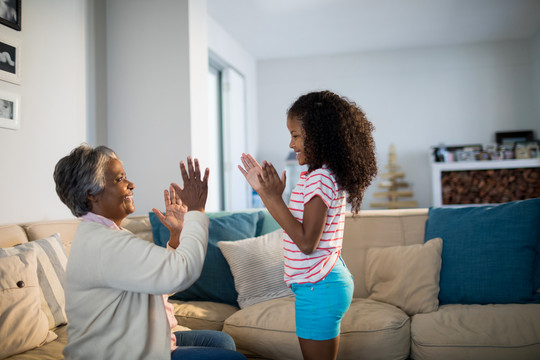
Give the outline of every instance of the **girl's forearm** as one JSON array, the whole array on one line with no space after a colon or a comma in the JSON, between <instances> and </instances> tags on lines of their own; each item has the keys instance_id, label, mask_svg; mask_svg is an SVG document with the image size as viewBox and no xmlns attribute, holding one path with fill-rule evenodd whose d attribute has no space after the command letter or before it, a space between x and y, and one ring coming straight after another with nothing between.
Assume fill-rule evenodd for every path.
<instances>
[{"instance_id":1,"label":"girl's forearm","mask_svg":"<svg viewBox=\"0 0 540 360\"><path fill-rule=\"evenodd\" d=\"M297 220L290 211L281 197L265 197L264 195L260 197L271 215L276 221L303 253L310 254L318 247L319 237L311 235L307 233L303 223Z\"/></svg>"}]
</instances>

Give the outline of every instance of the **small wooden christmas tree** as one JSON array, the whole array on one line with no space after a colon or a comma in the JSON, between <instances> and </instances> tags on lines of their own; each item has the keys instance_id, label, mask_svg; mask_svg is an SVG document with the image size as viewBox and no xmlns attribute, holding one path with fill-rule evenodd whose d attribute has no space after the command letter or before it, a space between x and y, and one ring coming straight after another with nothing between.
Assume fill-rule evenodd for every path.
<instances>
[{"instance_id":1,"label":"small wooden christmas tree","mask_svg":"<svg viewBox=\"0 0 540 360\"><path fill-rule=\"evenodd\" d=\"M405 173L397 170L401 169L399 165L397 165L395 148L393 144L391 144L389 152L388 165L384 166L389 171L381 174L383 180L378 185L378 187L387 189L387 191L374 193L374 197L383 197L389 200L386 202L372 202L370 207L394 209L403 208L412 208L417 207L417 202L412 200L408 201L400 201L397 199L404 197L413 197L413 191L404 189L405 190L399 190L401 189L410 187L408 183L401 180L405 177Z\"/></svg>"}]
</instances>

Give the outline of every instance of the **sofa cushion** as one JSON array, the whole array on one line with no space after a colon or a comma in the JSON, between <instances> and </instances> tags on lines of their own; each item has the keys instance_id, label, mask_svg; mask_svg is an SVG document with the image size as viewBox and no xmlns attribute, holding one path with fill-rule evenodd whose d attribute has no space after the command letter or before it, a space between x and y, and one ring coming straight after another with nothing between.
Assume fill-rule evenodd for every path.
<instances>
[{"instance_id":1,"label":"sofa cushion","mask_svg":"<svg viewBox=\"0 0 540 360\"><path fill-rule=\"evenodd\" d=\"M283 277L284 268L283 255L283 242L282 237L283 231L280 229L264 235L257 237L235 241L218 242L219 247L226 259L229 265L234 278L235 287L238 293L238 305L242 308L261 302L281 297L289 296L293 296L292 292L287 286Z\"/></svg>"},{"instance_id":2,"label":"sofa cushion","mask_svg":"<svg viewBox=\"0 0 540 360\"><path fill-rule=\"evenodd\" d=\"M51 332L52 337L49 337L49 330L47 318L41 309L40 292L37 274L37 260L35 251L29 250L9 256L0 255L0 337L2 344L0 348L0 359L32 349L54 339L55 335Z\"/></svg>"},{"instance_id":3,"label":"sofa cushion","mask_svg":"<svg viewBox=\"0 0 540 360\"><path fill-rule=\"evenodd\" d=\"M428 216L428 209L390 209L386 210L363 210L357 215L348 213L346 217L343 244L342 256L353 277L355 286L353 296L355 298L365 298L369 296L365 283L365 257L369 249L375 247L403 246L423 243L426 220Z\"/></svg>"},{"instance_id":4,"label":"sofa cushion","mask_svg":"<svg viewBox=\"0 0 540 360\"><path fill-rule=\"evenodd\" d=\"M174 308L174 313L179 325L184 326L193 330L215 330L220 331L222 330L225 319L240 309L231 305L216 302L196 301L188 301L170 300L170 302Z\"/></svg>"},{"instance_id":5,"label":"sofa cushion","mask_svg":"<svg viewBox=\"0 0 540 360\"><path fill-rule=\"evenodd\" d=\"M70 220L61 220L53 221L35 222L23 225L28 236L29 241L32 241L45 238L51 234L58 233L63 243L67 255L69 255L72 241L78 226L81 220L79 219L74 219Z\"/></svg>"},{"instance_id":6,"label":"sofa cushion","mask_svg":"<svg viewBox=\"0 0 540 360\"><path fill-rule=\"evenodd\" d=\"M21 226L12 224L14 225L0 225L0 248L11 247L28 241L26 234L24 230Z\"/></svg>"},{"instance_id":7,"label":"sofa cushion","mask_svg":"<svg viewBox=\"0 0 540 360\"><path fill-rule=\"evenodd\" d=\"M445 359L475 360L480 359L500 360L513 359L540 359L540 304L505 304L483 305L464 305L454 304L441 306L438 311L427 314L419 314L412 317L411 326L411 357L416 360Z\"/></svg>"},{"instance_id":8,"label":"sofa cushion","mask_svg":"<svg viewBox=\"0 0 540 360\"><path fill-rule=\"evenodd\" d=\"M373 248L368 251L366 259L366 285L370 294L368 298L397 306L410 316L419 313L435 311L438 307L439 280L441 265L441 254L443 245L441 238L435 238L425 243L406 246L398 246L382 248Z\"/></svg>"},{"instance_id":9,"label":"sofa cushion","mask_svg":"<svg viewBox=\"0 0 540 360\"><path fill-rule=\"evenodd\" d=\"M353 299L351 306L342 321L338 359L406 359L409 353L410 339L409 317L403 312L394 306L366 299ZM295 330L294 303L294 298L286 297L271 300L253 305L237 312L230 316L225 322L223 331L231 335L235 341L238 351L267 359L302 359L301 352Z\"/></svg>"},{"instance_id":10,"label":"sofa cushion","mask_svg":"<svg viewBox=\"0 0 540 360\"><path fill-rule=\"evenodd\" d=\"M440 236L443 240L442 262L439 299L441 304L461 303L466 304L485 304L524 303L534 300L536 287L533 279L536 251L540 237L540 199L531 199L492 206L487 206L456 208L430 208L426 229L425 240Z\"/></svg>"},{"instance_id":11,"label":"sofa cushion","mask_svg":"<svg viewBox=\"0 0 540 360\"><path fill-rule=\"evenodd\" d=\"M41 307L47 317L49 324L49 329L67 323L67 317L65 311L65 299L64 286L65 272L67 261L66 253L59 234L54 234L47 238L24 243L10 248L0 249L0 254L13 255L30 250L34 250L37 256L37 273L40 287L41 301Z\"/></svg>"},{"instance_id":12,"label":"sofa cushion","mask_svg":"<svg viewBox=\"0 0 540 360\"><path fill-rule=\"evenodd\" d=\"M210 217L209 226L209 238L207 251L201 274L199 278L192 286L185 290L172 295L171 299L187 301L197 300L198 301L213 301L238 306L237 299L238 294L235 289L233 276L226 260L217 245L217 241L231 241L238 240L255 236L258 222L262 216L262 212L255 212L253 213L235 213L230 215L217 217ZM170 233L168 229L163 225L154 213L149 213L155 244L165 247L169 239Z\"/></svg>"},{"instance_id":13,"label":"sofa cushion","mask_svg":"<svg viewBox=\"0 0 540 360\"><path fill-rule=\"evenodd\" d=\"M207 212L207 215L211 218L216 218L225 216L229 216L238 213L259 213L260 217L257 223L257 228L255 236L263 235L282 228L280 226L270 214L266 208L252 208L240 211L225 211L211 212Z\"/></svg>"},{"instance_id":14,"label":"sofa cushion","mask_svg":"<svg viewBox=\"0 0 540 360\"><path fill-rule=\"evenodd\" d=\"M62 353L64 348L67 343L67 334L66 330L67 326L63 325L58 327L54 329L54 334L57 334L57 339L44 345L25 352L20 354L9 357L8 360L54 360L63 359Z\"/></svg>"}]
</instances>

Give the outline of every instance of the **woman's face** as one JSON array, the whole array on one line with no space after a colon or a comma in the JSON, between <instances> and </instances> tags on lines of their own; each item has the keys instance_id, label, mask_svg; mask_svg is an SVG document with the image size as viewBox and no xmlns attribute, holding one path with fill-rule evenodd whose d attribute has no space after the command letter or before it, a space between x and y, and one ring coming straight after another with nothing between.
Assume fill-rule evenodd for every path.
<instances>
[{"instance_id":1,"label":"woman's face","mask_svg":"<svg viewBox=\"0 0 540 360\"><path fill-rule=\"evenodd\" d=\"M97 196L89 195L92 206L92 212L105 217L113 221L119 226L122 220L130 214L134 212L135 208L133 200L133 194L134 184L126 179L126 175L121 162L115 159L111 159L107 165L105 173L105 185L103 193Z\"/></svg>"},{"instance_id":2,"label":"woman's face","mask_svg":"<svg viewBox=\"0 0 540 360\"><path fill-rule=\"evenodd\" d=\"M291 135L291 140L289 146L296 153L296 157L299 165L303 165L307 164L307 158L304 147L304 132L302 127L302 123L294 117L287 117L287 126Z\"/></svg>"}]
</instances>

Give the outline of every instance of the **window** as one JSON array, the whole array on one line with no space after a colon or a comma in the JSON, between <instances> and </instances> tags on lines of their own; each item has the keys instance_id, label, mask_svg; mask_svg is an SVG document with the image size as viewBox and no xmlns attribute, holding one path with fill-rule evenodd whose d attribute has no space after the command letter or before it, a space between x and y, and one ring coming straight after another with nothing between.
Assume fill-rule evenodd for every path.
<instances>
[{"instance_id":1,"label":"window","mask_svg":"<svg viewBox=\"0 0 540 360\"><path fill-rule=\"evenodd\" d=\"M215 119L216 128L209 134L209 144L213 147L212 154L216 154L210 165L214 172L210 179L208 203L207 207L209 211L220 210L234 211L248 209L251 205L251 189L238 169L241 154L246 151L247 143L246 139L245 80L243 76L233 69L211 59L209 67L209 105L210 119Z\"/></svg>"},{"instance_id":2,"label":"window","mask_svg":"<svg viewBox=\"0 0 540 360\"><path fill-rule=\"evenodd\" d=\"M221 87L221 71L215 67L209 66L208 78L209 102L209 120L216 126L210 126L207 143L210 148L209 150L212 155L208 167L211 169L209 181L209 194L206 207L208 211L219 211L224 209L223 172L222 118Z\"/></svg>"}]
</instances>

